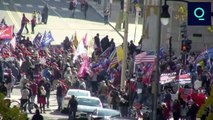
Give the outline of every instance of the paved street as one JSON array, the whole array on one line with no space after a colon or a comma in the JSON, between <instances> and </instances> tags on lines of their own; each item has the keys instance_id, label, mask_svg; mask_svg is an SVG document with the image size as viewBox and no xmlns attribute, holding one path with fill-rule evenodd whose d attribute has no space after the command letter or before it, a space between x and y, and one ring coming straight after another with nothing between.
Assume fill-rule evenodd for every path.
<instances>
[{"instance_id":1,"label":"paved street","mask_svg":"<svg viewBox=\"0 0 213 120\"><path fill-rule=\"evenodd\" d=\"M43 33L46 29L46 31L52 30L51 31L55 40L52 44L58 44L62 42L66 35L67 36L72 36L76 31L78 38L78 40L81 40L86 33L88 33L88 40L91 40L98 32L102 38L106 35L109 35L110 39L114 38L115 42L117 45L122 43L122 39L121 38L113 29L113 28L108 25L104 25L103 20L103 19L93 8L89 7L88 12L88 16L87 20L83 20L83 14L80 10L80 5L78 4L75 18L70 18L70 11L66 8L68 8L69 4L67 0L18 0L20 1L12 0L0 0L0 18L6 17L5 18L8 24L14 24L15 26L15 32L19 31L21 21L22 13L26 13L27 18L31 20L33 10L39 10L41 11L45 3L49 4L49 13L48 24L46 25L37 25L35 29L35 33L39 32L38 31ZM24 34L32 39L34 38L35 34L34 35L30 34ZM30 29L30 25L28 25L28 29ZM26 31L22 32L26 33Z\"/></svg>"},{"instance_id":2,"label":"paved street","mask_svg":"<svg viewBox=\"0 0 213 120\"><path fill-rule=\"evenodd\" d=\"M80 10L80 5L78 4L76 12L75 18L70 18L71 13L68 9L69 5L69 0L0 0L0 19L4 17L8 25L13 25L15 26L14 30L16 34L20 28L21 23L22 13L25 13L27 18L31 20L33 10L37 10L41 11L46 3L49 7L49 14L48 21L47 25L37 25L35 28L35 33L47 31L51 30L52 33L55 40L52 44L60 44L64 40L65 36L71 37L76 31L79 42L83 38L86 33L88 34L88 41L91 41L94 36L98 33L100 34L100 38L104 37L108 34L110 39L113 38L116 44L117 45L121 44L123 40L115 31L110 25L104 25L101 11L100 6L95 6L95 3L93 1L89 1L89 4L93 6L93 7L90 6L88 10L87 18L85 21L83 14ZM60 120L67 119L67 116L55 111L57 109L57 105L55 95L55 91L53 91L50 100L50 109L47 109L46 114L43 114L46 120L50 119L53 120ZM12 99L19 100L21 96L19 88L14 88L12 95ZM133 39L135 27L132 21L130 25L129 39ZM111 26L115 24L116 14L119 13L115 11L110 19ZM36 34L28 34L27 35L25 29L22 34L28 37L30 37L32 41ZM113 4L113 10L117 10L119 3ZM28 24L28 28L30 33L31 33L31 26L32 25ZM141 29L142 28L138 27L138 31L137 35L139 35L138 33L141 33ZM32 117L33 114L29 114L29 117ZM122 36L124 31L121 31Z\"/></svg>"},{"instance_id":3,"label":"paved street","mask_svg":"<svg viewBox=\"0 0 213 120\"><path fill-rule=\"evenodd\" d=\"M62 114L58 111L56 111L57 107L56 94L55 96L56 91L52 91L51 93L50 100L50 108L46 108L46 113L44 114L42 114L44 118L44 120L66 120L68 119L67 115ZM17 85L13 90L11 99L16 100L20 101L18 100L21 98L20 93L20 89ZM29 113L28 116L31 120L31 117L34 115ZM37 102L37 97L36 99L36 104Z\"/></svg>"}]
</instances>

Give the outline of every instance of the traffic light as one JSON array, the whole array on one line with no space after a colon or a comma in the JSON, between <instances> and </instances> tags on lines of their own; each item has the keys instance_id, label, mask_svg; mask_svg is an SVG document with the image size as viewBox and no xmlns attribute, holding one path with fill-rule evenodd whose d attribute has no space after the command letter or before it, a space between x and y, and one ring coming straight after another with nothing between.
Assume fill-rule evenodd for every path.
<instances>
[{"instance_id":1,"label":"traffic light","mask_svg":"<svg viewBox=\"0 0 213 120\"><path fill-rule=\"evenodd\" d=\"M190 52L191 48L192 40L186 40L186 51L189 52Z\"/></svg>"},{"instance_id":2,"label":"traffic light","mask_svg":"<svg viewBox=\"0 0 213 120\"><path fill-rule=\"evenodd\" d=\"M187 45L186 40L182 40L181 49L184 53L185 52L187 51Z\"/></svg>"},{"instance_id":3,"label":"traffic light","mask_svg":"<svg viewBox=\"0 0 213 120\"><path fill-rule=\"evenodd\" d=\"M192 40L185 39L183 40L182 41L181 50L184 52L190 52L191 48Z\"/></svg>"},{"instance_id":4,"label":"traffic light","mask_svg":"<svg viewBox=\"0 0 213 120\"><path fill-rule=\"evenodd\" d=\"M186 22L185 22L181 24L180 29L181 27L180 33L182 38L187 38L187 26Z\"/></svg>"}]
</instances>

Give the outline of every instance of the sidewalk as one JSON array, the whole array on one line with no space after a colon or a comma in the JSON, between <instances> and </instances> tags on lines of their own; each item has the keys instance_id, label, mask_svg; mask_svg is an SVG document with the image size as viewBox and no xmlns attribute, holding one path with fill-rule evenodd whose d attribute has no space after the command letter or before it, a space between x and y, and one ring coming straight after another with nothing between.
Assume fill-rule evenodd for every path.
<instances>
[{"instance_id":1,"label":"sidewalk","mask_svg":"<svg viewBox=\"0 0 213 120\"><path fill-rule=\"evenodd\" d=\"M139 17L137 28L136 31L136 35L135 32L135 14L130 12L129 15L129 32L128 36L129 40L128 38L129 41L134 39L134 35L135 37L135 43L137 44L140 39L140 38L142 34L142 19L143 18ZM119 15L120 9L120 2L118 1L113 1L111 11L112 9L111 14L111 16L109 18L109 25L115 30L116 21L117 21ZM95 9L98 14L103 17L103 5L101 4L97 4L96 1L92 0L88 0L89 5L94 9ZM124 36L124 30L120 30L122 31L119 31L119 34L123 36ZM109 7L109 2L108 5Z\"/></svg>"},{"instance_id":2,"label":"sidewalk","mask_svg":"<svg viewBox=\"0 0 213 120\"><path fill-rule=\"evenodd\" d=\"M109 22L112 23L116 23L116 21L118 18L119 13L120 9L120 2L118 1L113 1L112 6L111 12L111 16L109 16ZM94 8L97 12L97 13L103 17L103 5L101 4L97 4L96 1L92 0L89 0L88 2L92 8ZM135 14L131 12L129 14L129 23L131 24L135 24ZM143 18L139 17L139 23L137 24L141 24L142 23L142 19ZM107 6L108 6L109 9L109 2Z\"/></svg>"}]
</instances>

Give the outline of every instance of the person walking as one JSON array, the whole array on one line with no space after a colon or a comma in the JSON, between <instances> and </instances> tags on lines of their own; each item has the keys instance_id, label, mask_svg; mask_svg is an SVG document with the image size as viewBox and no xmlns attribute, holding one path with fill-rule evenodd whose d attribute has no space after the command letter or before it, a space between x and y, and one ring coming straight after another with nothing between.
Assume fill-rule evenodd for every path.
<instances>
[{"instance_id":1,"label":"person walking","mask_svg":"<svg viewBox=\"0 0 213 120\"><path fill-rule=\"evenodd\" d=\"M47 24L48 16L48 10L49 10L47 5L45 5L42 11L42 22L45 24Z\"/></svg>"},{"instance_id":2,"label":"person walking","mask_svg":"<svg viewBox=\"0 0 213 120\"><path fill-rule=\"evenodd\" d=\"M35 99L37 94L38 94L38 85L34 82L36 81L30 81L30 83L29 87L31 88L32 92L31 99L30 97L31 100L30 101L34 103L35 103Z\"/></svg>"},{"instance_id":3,"label":"person walking","mask_svg":"<svg viewBox=\"0 0 213 120\"><path fill-rule=\"evenodd\" d=\"M107 24L108 24L108 21L109 11L107 7L104 11L104 23Z\"/></svg>"},{"instance_id":4,"label":"person walking","mask_svg":"<svg viewBox=\"0 0 213 120\"><path fill-rule=\"evenodd\" d=\"M32 30L31 34L34 34L34 29L36 25L36 17L34 15L31 21L31 30Z\"/></svg>"},{"instance_id":5,"label":"person walking","mask_svg":"<svg viewBox=\"0 0 213 120\"><path fill-rule=\"evenodd\" d=\"M44 87L46 91L46 97L45 95L47 103L47 108L49 108L49 101L51 89L51 83L47 80L45 80Z\"/></svg>"},{"instance_id":6,"label":"person walking","mask_svg":"<svg viewBox=\"0 0 213 120\"><path fill-rule=\"evenodd\" d=\"M29 101L30 91L27 89L26 84L23 89L21 91L21 100L20 98L21 102L21 109L22 107L25 112L26 110L26 106L23 105Z\"/></svg>"},{"instance_id":7,"label":"person walking","mask_svg":"<svg viewBox=\"0 0 213 120\"><path fill-rule=\"evenodd\" d=\"M43 109L43 113L45 113L45 107L46 101L45 97L46 95L46 91L43 85L44 85L44 81L42 81L44 80L40 81L38 89L38 97L37 95L38 99L38 102L40 105L41 114Z\"/></svg>"},{"instance_id":8,"label":"person walking","mask_svg":"<svg viewBox=\"0 0 213 120\"><path fill-rule=\"evenodd\" d=\"M70 3L69 10L71 10L71 17L74 18L75 16L75 11L77 4L77 0L71 0Z\"/></svg>"},{"instance_id":9,"label":"person walking","mask_svg":"<svg viewBox=\"0 0 213 120\"><path fill-rule=\"evenodd\" d=\"M18 33L16 34L21 35L22 34L24 27L26 30L28 35L29 31L27 27L27 23L29 23L29 21L26 17L24 13L23 14L21 22L21 27Z\"/></svg>"},{"instance_id":10,"label":"person walking","mask_svg":"<svg viewBox=\"0 0 213 120\"><path fill-rule=\"evenodd\" d=\"M57 87L56 94L58 106L58 111L61 111L62 110L63 98L64 97L63 94L63 87L61 82L59 80Z\"/></svg>"},{"instance_id":11,"label":"person walking","mask_svg":"<svg viewBox=\"0 0 213 120\"><path fill-rule=\"evenodd\" d=\"M69 120L75 120L76 114L78 103L74 95L72 95L71 99L70 99L68 104L69 114ZM72 119L73 118L75 119Z\"/></svg>"},{"instance_id":12,"label":"person walking","mask_svg":"<svg viewBox=\"0 0 213 120\"><path fill-rule=\"evenodd\" d=\"M35 115L33 115L32 120L44 120L42 115L40 113L38 108L35 113Z\"/></svg>"},{"instance_id":13,"label":"person walking","mask_svg":"<svg viewBox=\"0 0 213 120\"><path fill-rule=\"evenodd\" d=\"M89 5L88 7L88 2L85 1L83 8L84 16L85 20L87 17L87 13L88 9Z\"/></svg>"}]
</instances>

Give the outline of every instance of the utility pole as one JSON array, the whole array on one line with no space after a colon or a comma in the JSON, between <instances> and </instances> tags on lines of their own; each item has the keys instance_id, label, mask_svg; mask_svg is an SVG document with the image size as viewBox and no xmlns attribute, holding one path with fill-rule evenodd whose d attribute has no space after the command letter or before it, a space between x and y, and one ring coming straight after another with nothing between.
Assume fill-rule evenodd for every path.
<instances>
[{"instance_id":1,"label":"utility pole","mask_svg":"<svg viewBox=\"0 0 213 120\"><path fill-rule=\"evenodd\" d=\"M121 78L121 82L120 87L121 85L121 90L123 90L125 86L124 85L126 78L126 69L127 55L128 49L127 51L128 36L128 24L129 8L129 0L125 0L124 8L125 16L124 15L125 19L125 29L124 33L123 48L123 56L122 65Z\"/></svg>"}]
</instances>

